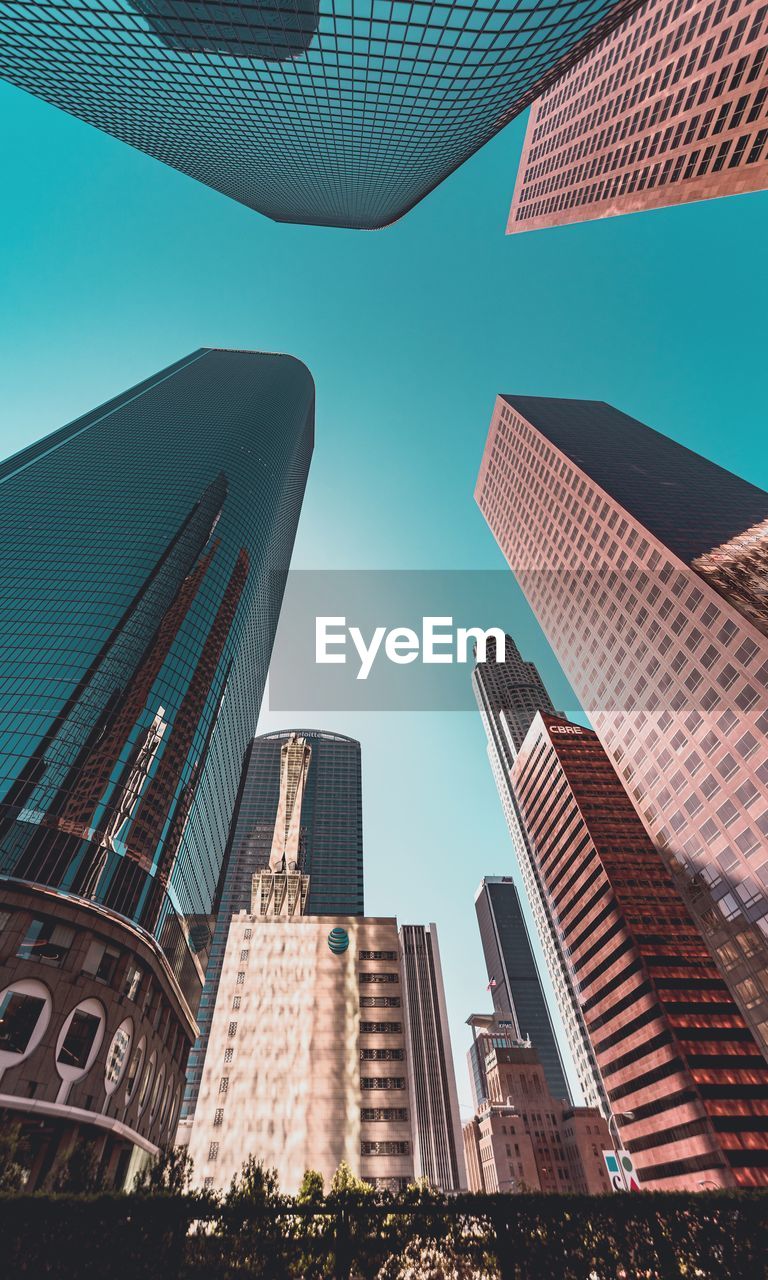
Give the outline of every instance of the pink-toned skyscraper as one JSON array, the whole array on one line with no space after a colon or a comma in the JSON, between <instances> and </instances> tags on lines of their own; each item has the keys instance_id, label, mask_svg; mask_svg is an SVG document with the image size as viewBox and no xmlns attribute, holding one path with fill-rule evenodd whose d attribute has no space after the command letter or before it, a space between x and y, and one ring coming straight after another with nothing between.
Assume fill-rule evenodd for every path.
<instances>
[{"instance_id":1,"label":"pink-toned skyscraper","mask_svg":"<svg viewBox=\"0 0 768 1280\"><path fill-rule=\"evenodd\" d=\"M761 0L648 0L541 96L532 106L507 229L511 233L764 189L768 184L768 10Z\"/></svg>"},{"instance_id":2,"label":"pink-toned skyscraper","mask_svg":"<svg viewBox=\"0 0 768 1280\"><path fill-rule=\"evenodd\" d=\"M701 936L594 733L553 715L537 713L509 773L552 916L566 949L576 993L622 1141L632 1154L641 1184L648 1189L697 1191L709 1183L727 1187L768 1186L768 1066L708 953Z\"/></svg>"},{"instance_id":3,"label":"pink-toned skyscraper","mask_svg":"<svg viewBox=\"0 0 768 1280\"><path fill-rule=\"evenodd\" d=\"M477 502L654 842L680 871L680 884L743 1012L764 1048L768 1043L768 646L765 577L768 560L768 494L604 403L500 395L497 400L476 490Z\"/></svg>"}]
</instances>

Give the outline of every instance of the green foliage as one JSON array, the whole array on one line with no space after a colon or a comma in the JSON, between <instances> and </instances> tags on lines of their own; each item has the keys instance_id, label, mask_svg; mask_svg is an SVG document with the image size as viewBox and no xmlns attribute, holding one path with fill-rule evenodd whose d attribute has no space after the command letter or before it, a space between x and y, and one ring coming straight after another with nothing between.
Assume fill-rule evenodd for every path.
<instances>
[{"instance_id":1,"label":"green foliage","mask_svg":"<svg viewBox=\"0 0 768 1280\"><path fill-rule=\"evenodd\" d=\"M0 1192L16 1192L22 1190L26 1182L28 1174L28 1154L19 1125L12 1125L0 1132Z\"/></svg>"},{"instance_id":2,"label":"green foliage","mask_svg":"<svg viewBox=\"0 0 768 1280\"><path fill-rule=\"evenodd\" d=\"M338 1195L342 1193L350 1193L363 1197L368 1197L374 1194L372 1186L355 1176L347 1162L342 1160L334 1174L329 1192L333 1195Z\"/></svg>"},{"instance_id":3,"label":"green foliage","mask_svg":"<svg viewBox=\"0 0 768 1280\"><path fill-rule=\"evenodd\" d=\"M46 1179L45 1190L55 1193L80 1194L94 1194L103 1189L104 1178L95 1143L81 1140L59 1158Z\"/></svg>"},{"instance_id":4,"label":"green foliage","mask_svg":"<svg viewBox=\"0 0 768 1280\"><path fill-rule=\"evenodd\" d=\"M301 1204L318 1204L324 1199L324 1180L322 1174L314 1170L307 1169L304 1174L297 1196L297 1202Z\"/></svg>"},{"instance_id":5,"label":"green foliage","mask_svg":"<svg viewBox=\"0 0 768 1280\"><path fill-rule=\"evenodd\" d=\"M387 1280L728 1280L732 1277L754 1280L764 1275L768 1253L767 1194L759 1192L696 1194L638 1193L597 1197L548 1195L444 1196L421 1182L396 1195L365 1189L348 1169L340 1170L326 1196L318 1174L309 1170L296 1197L281 1196L274 1172L249 1159L227 1194L219 1198L179 1191L187 1164L166 1154L149 1174L140 1194L83 1196L0 1194L0 1228L4 1280L137 1280Z\"/></svg>"},{"instance_id":6,"label":"green foliage","mask_svg":"<svg viewBox=\"0 0 768 1280\"><path fill-rule=\"evenodd\" d=\"M186 1147L182 1146L171 1146L163 1149L140 1170L134 1181L133 1189L136 1194L155 1195L162 1194L179 1196L187 1194L190 1190L193 1170L193 1162Z\"/></svg>"},{"instance_id":7,"label":"green foliage","mask_svg":"<svg viewBox=\"0 0 768 1280\"><path fill-rule=\"evenodd\" d=\"M224 1199L225 1206L229 1208L251 1206L261 1208L279 1203L279 1184L276 1169L266 1169L262 1162L256 1160L252 1155L243 1164L240 1174L233 1178Z\"/></svg>"}]
</instances>

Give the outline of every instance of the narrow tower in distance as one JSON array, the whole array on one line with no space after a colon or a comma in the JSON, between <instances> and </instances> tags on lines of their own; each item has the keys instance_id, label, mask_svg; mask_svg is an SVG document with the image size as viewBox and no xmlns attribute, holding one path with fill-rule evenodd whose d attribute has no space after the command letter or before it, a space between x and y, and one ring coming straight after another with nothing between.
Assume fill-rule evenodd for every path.
<instances>
[{"instance_id":1,"label":"narrow tower in distance","mask_svg":"<svg viewBox=\"0 0 768 1280\"><path fill-rule=\"evenodd\" d=\"M425 1178L432 1186L447 1192L458 1191L467 1187L459 1108L436 925L402 925L399 935L400 941L408 1072L413 1105L412 1120L414 1169L416 1177Z\"/></svg>"},{"instance_id":2,"label":"narrow tower in distance","mask_svg":"<svg viewBox=\"0 0 768 1280\"><path fill-rule=\"evenodd\" d=\"M512 1018L518 1040L529 1039L537 1052L552 1096L570 1101L571 1096L553 1027L515 884L510 877L484 877L475 896L475 906L494 1009L498 1016Z\"/></svg>"}]
</instances>

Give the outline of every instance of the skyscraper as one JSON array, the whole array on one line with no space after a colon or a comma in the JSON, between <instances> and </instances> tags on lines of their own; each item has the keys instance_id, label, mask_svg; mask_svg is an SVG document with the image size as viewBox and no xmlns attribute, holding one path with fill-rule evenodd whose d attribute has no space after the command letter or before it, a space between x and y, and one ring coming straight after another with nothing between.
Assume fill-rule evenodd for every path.
<instances>
[{"instance_id":1,"label":"skyscraper","mask_svg":"<svg viewBox=\"0 0 768 1280\"><path fill-rule=\"evenodd\" d=\"M724 983L657 850L653 846L594 732L552 715L537 715L512 769L511 778L555 921L571 958L578 996L620 1133L635 1162L641 1184L650 1189L697 1190L710 1181L722 1186L768 1186L768 1065Z\"/></svg>"},{"instance_id":2,"label":"skyscraper","mask_svg":"<svg viewBox=\"0 0 768 1280\"><path fill-rule=\"evenodd\" d=\"M510 877L484 877L475 896L475 905L494 1010L501 1017L508 1016L513 1019L518 1039L529 1038L537 1051L552 1097L570 1100L570 1094L557 1042L527 930L515 884Z\"/></svg>"},{"instance_id":3,"label":"skyscraper","mask_svg":"<svg viewBox=\"0 0 768 1280\"><path fill-rule=\"evenodd\" d=\"M537 710L553 712L554 707L534 665L523 660L511 637L505 636L505 662L497 662L495 648L491 643L486 652L487 661L476 663L472 676L473 687L487 737L488 756L511 837L518 867L570 1052L579 1092L587 1104L607 1112L608 1104L580 1007L574 997L568 959L552 919L535 862L532 858L510 780L510 769ZM564 1096L572 1097L568 1087Z\"/></svg>"},{"instance_id":4,"label":"skyscraper","mask_svg":"<svg viewBox=\"0 0 768 1280\"><path fill-rule=\"evenodd\" d=\"M396 920L385 918L262 914L255 908L232 917L205 1063L189 1144L197 1183L205 1189L225 1189L249 1155L278 1170L281 1191L295 1194L307 1168L321 1172L328 1186L342 1159L359 1176L378 1186L399 1189L412 1180L411 1109L413 1102L407 1075L402 1006L402 986Z\"/></svg>"},{"instance_id":5,"label":"skyscraper","mask_svg":"<svg viewBox=\"0 0 768 1280\"><path fill-rule=\"evenodd\" d=\"M768 63L765 58L768 15L761 0L648 0L570 68L535 102L531 111L507 231L529 230L721 196L757 191L768 186Z\"/></svg>"},{"instance_id":6,"label":"skyscraper","mask_svg":"<svg viewBox=\"0 0 768 1280\"><path fill-rule=\"evenodd\" d=\"M436 926L403 925L399 932L402 969L407 1062L412 1102L413 1159L415 1176L444 1191L458 1191L467 1187L459 1109Z\"/></svg>"},{"instance_id":7,"label":"skyscraper","mask_svg":"<svg viewBox=\"0 0 768 1280\"><path fill-rule=\"evenodd\" d=\"M500 396L497 402L475 494L485 517L655 844L684 875L681 884L746 1018L764 1047L768 1046L768 807L764 796L768 776L768 641L762 585L768 535L768 494L602 402Z\"/></svg>"},{"instance_id":8,"label":"skyscraper","mask_svg":"<svg viewBox=\"0 0 768 1280\"><path fill-rule=\"evenodd\" d=\"M296 729L268 733L255 738L246 751L237 799L231 823L227 851L214 904L215 924L204 990L198 1014L199 1034L189 1060L182 1118L188 1118L194 1111L213 1016L230 921L235 913L250 910L253 874L267 867L274 840L281 793L281 765L287 745L294 739L305 765L299 803L292 806L294 847L302 870L310 877L306 912L315 915L363 915L362 783L360 742L343 735L321 730Z\"/></svg>"},{"instance_id":9,"label":"skyscraper","mask_svg":"<svg viewBox=\"0 0 768 1280\"><path fill-rule=\"evenodd\" d=\"M0 857L5 985L0 994L3 1092L14 1095L14 1109L50 1116L34 1157L42 1177L71 1129L68 1107L92 1114L104 1161L122 1169L133 1141L151 1151L175 1129L182 1079L208 952L212 901L224 851L242 754L255 728L313 445L314 389L308 370L292 357L204 348L15 456L0 467L0 514L14 534L3 546L2 691L5 736L0 757Z\"/></svg>"},{"instance_id":10,"label":"skyscraper","mask_svg":"<svg viewBox=\"0 0 768 1280\"><path fill-rule=\"evenodd\" d=\"M441 6L422 0L397 9L313 0L247 0L243 3L206 4L203 0L116 0L108 14L95 0L0 5L0 76L277 220L371 228L388 225L408 210L514 117L565 67L635 4L635 0L474 0L468 4Z\"/></svg>"}]
</instances>

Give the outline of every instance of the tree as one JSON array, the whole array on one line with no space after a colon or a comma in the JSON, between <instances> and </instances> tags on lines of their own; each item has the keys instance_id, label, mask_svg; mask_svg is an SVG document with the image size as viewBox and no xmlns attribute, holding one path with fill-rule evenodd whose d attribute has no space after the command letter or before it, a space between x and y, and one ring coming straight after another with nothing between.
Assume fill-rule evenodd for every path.
<instances>
[{"instance_id":1,"label":"tree","mask_svg":"<svg viewBox=\"0 0 768 1280\"><path fill-rule=\"evenodd\" d=\"M321 1202L324 1198L324 1179L322 1174L314 1170L308 1169L304 1174L297 1196L298 1203L307 1205Z\"/></svg>"},{"instance_id":2,"label":"tree","mask_svg":"<svg viewBox=\"0 0 768 1280\"><path fill-rule=\"evenodd\" d=\"M46 1191L61 1194L95 1194L104 1188L104 1172L94 1142L82 1139L76 1142L67 1152L58 1159L45 1180L44 1187Z\"/></svg>"},{"instance_id":3,"label":"tree","mask_svg":"<svg viewBox=\"0 0 768 1280\"><path fill-rule=\"evenodd\" d=\"M18 1192L24 1188L29 1173L27 1148L19 1124L14 1124L0 1132L0 1191L9 1192Z\"/></svg>"},{"instance_id":4,"label":"tree","mask_svg":"<svg viewBox=\"0 0 768 1280\"><path fill-rule=\"evenodd\" d=\"M179 1196L187 1194L190 1189L193 1171L193 1162L186 1146L170 1146L163 1149L141 1169L134 1180L133 1193L153 1195L162 1194Z\"/></svg>"},{"instance_id":5,"label":"tree","mask_svg":"<svg viewBox=\"0 0 768 1280\"><path fill-rule=\"evenodd\" d=\"M337 1195L341 1193L354 1193L361 1196L370 1196L374 1195L374 1189L369 1183L365 1182L354 1175L348 1163L342 1160L333 1176L330 1189L331 1195Z\"/></svg>"}]
</instances>

